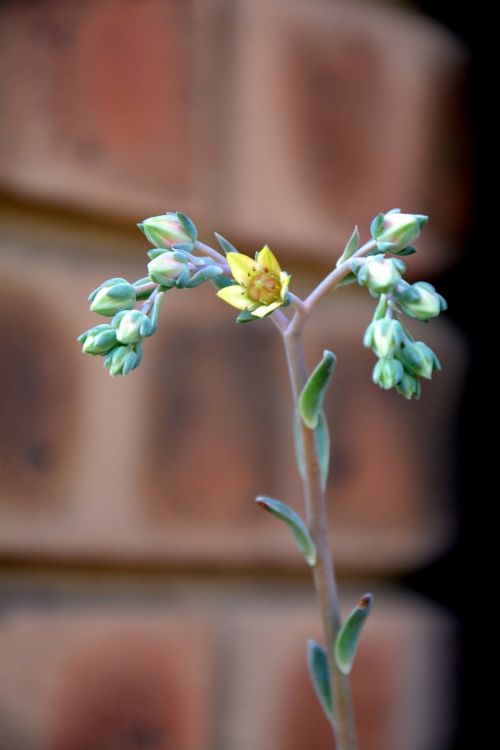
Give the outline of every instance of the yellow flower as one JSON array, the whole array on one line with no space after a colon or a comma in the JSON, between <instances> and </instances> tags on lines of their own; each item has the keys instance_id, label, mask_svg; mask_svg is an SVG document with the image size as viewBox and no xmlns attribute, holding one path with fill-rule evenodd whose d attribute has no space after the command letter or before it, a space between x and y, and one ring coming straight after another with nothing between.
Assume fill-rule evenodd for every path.
<instances>
[{"instance_id":1,"label":"yellow flower","mask_svg":"<svg viewBox=\"0 0 500 750\"><path fill-rule=\"evenodd\" d=\"M233 252L227 253L227 260L234 278L238 283L234 285L226 286L218 291L216 295L239 310L245 310L260 318L265 317L286 302L288 286L291 278L289 274L282 271L276 258L267 245L258 254L255 260L241 253Z\"/></svg>"}]
</instances>

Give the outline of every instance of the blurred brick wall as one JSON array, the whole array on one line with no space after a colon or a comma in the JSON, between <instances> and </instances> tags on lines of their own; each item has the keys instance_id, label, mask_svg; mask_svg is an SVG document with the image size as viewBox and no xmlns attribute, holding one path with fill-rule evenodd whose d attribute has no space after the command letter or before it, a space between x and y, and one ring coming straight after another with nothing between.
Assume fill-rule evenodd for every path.
<instances>
[{"instance_id":1,"label":"blurred brick wall","mask_svg":"<svg viewBox=\"0 0 500 750\"><path fill-rule=\"evenodd\" d=\"M253 506L257 492L278 496L300 508L300 488L293 461L287 398L276 400L276 391L288 392L284 363L270 323L236 329L231 312L207 289L166 299L159 333L147 344L144 364L129 378L111 381L95 359L81 357L74 337L93 322L86 303L87 292L110 275L143 276L145 243L131 228L142 217L181 207L205 233L215 228L249 251L269 241L306 290L330 268L356 222L365 233L373 214L395 206L432 215L418 254L408 262L412 274L430 279L455 263L468 222L467 125L461 94L466 55L452 35L416 15L379 3L278 0L93 0L70 2L12 0L0 6L0 86L4 95L0 156L0 188L5 199L0 215L0 316L7 321L0 348L0 555L4 563L4 607L0 622L0 750L252 749L329 747L327 730L305 676L305 641L320 636L305 571L286 531ZM446 367L415 405L370 386L371 356L359 343L373 307L363 291L351 288L328 300L310 325L309 354L312 363L327 345L340 355L335 388L327 408L333 424L333 467L328 491L332 509L332 536L348 608L375 576L379 602L353 677L364 750L444 750L451 707L452 625L444 613L390 588L389 581L434 559L453 539L451 446L462 372L446 364L465 360L463 339L445 318L434 323L426 335ZM96 566L115 574L105 582L95 574Z\"/></svg>"}]
</instances>

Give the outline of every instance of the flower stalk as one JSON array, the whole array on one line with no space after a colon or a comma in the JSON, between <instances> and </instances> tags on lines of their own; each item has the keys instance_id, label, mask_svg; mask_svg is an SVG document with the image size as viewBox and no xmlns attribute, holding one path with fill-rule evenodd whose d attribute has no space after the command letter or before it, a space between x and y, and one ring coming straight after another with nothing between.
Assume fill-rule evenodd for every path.
<instances>
[{"instance_id":1,"label":"flower stalk","mask_svg":"<svg viewBox=\"0 0 500 750\"><path fill-rule=\"evenodd\" d=\"M301 421L301 437L304 448L305 468L303 480L303 489L306 514L309 530L317 551L317 559L313 569L313 576L322 622L327 654L331 690L333 695L335 720L331 724L337 740L337 750L355 750L357 746L352 702L349 679L341 673L335 662L334 655L335 643L341 628L341 619L340 606L328 531L328 518L315 433ZM297 410L301 392L307 380L307 372L301 331L290 324L283 337L294 405Z\"/></svg>"}]
</instances>

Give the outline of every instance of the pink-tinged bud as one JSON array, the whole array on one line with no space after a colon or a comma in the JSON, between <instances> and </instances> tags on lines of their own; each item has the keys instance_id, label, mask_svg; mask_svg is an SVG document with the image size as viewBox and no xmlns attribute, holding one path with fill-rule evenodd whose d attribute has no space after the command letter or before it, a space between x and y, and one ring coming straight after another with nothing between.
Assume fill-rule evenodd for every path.
<instances>
[{"instance_id":1,"label":"pink-tinged bud","mask_svg":"<svg viewBox=\"0 0 500 750\"><path fill-rule=\"evenodd\" d=\"M148 218L138 225L152 245L159 248L171 249L173 245L191 243L195 242L197 238L196 228L191 220L186 216L179 212L169 212L164 215Z\"/></svg>"},{"instance_id":2,"label":"pink-tinged bud","mask_svg":"<svg viewBox=\"0 0 500 750\"><path fill-rule=\"evenodd\" d=\"M172 252L168 251L162 253L148 263L148 272L151 280L159 284L167 286L171 286L174 281L182 274L186 271L187 267L186 263L176 260Z\"/></svg>"},{"instance_id":3,"label":"pink-tinged bud","mask_svg":"<svg viewBox=\"0 0 500 750\"><path fill-rule=\"evenodd\" d=\"M372 235L381 251L387 252L397 253L403 250L414 242L419 236L428 219L426 215L403 214L397 210L393 210L383 215L382 214L375 218L372 224Z\"/></svg>"}]
</instances>

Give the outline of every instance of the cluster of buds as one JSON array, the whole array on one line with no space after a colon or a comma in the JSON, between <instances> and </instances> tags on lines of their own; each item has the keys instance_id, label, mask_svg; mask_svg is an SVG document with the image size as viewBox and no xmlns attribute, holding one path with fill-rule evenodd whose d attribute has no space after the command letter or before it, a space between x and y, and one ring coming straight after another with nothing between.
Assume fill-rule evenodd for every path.
<instances>
[{"instance_id":1,"label":"cluster of buds","mask_svg":"<svg viewBox=\"0 0 500 750\"><path fill-rule=\"evenodd\" d=\"M197 238L196 228L189 218L179 212L147 219L138 226L155 248L149 251L148 276L132 283L123 278L112 278L99 285L89 296L90 310L110 319L108 323L97 325L87 330L78 337L84 353L103 357L105 366L112 376L125 375L138 367L142 360L144 339L152 335L157 329L160 307L164 292L174 287L182 288L197 285L222 273L222 268L213 265L211 259L192 256Z\"/></svg>"},{"instance_id":2,"label":"cluster of buds","mask_svg":"<svg viewBox=\"0 0 500 750\"><path fill-rule=\"evenodd\" d=\"M82 345L82 352L104 357L104 364L112 376L128 374L140 364L143 354L143 339L153 334L156 329L161 301L163 293L157 289L147 301L151 310L151 317L143 310L133 309L137 299L136 287L124 279L116 278L105 282L92 292L89 298L91 302L91 310L111 319L109 323L97 325L82 333L78 338Z\"/></svg>"},{"instance_id":3,"label":"cluster of buds","mask_svg":"<svg viewBox=\"0 0 500 750\"><path fill-rule=\"evenodd\" d=\"M388 316L392 310L388 305L386 295L381 300L381 305L387 306L386 313L383 317L377 317L377 313L366 331L364 338L364 345L372 350L378 359L373 371L373 380L375 384L384 389L396 388L397 392L409 399L419 398L421 390L419 378L431 379L433 371L441 369L439 361L434 352L423 341L414 341L411 335L400 321Z\"/></svg>"},{"instance_id":4,"label":"cluster of buds","mask_svg":"<svg viewBox=\"0 0 500 750\"><path fill-rule=\"evenodd\" d=\"M351 267L360 285L367 287L371 295L380 298L373 319L365 332L364 345L372 350L378 359L373 371L373 382L384 389L396 388L397 392L408 399L419 398L421 390L419 378L430 379L434 371L441 369L437 355L422 341L415 341L399 317L403 315L422 321L426 321L439 315L446 307L446 302L436 291L432 285L425 282L408 283L402 278L406 265L398 258L386 258L383 253L408 254L416 250L408 245L417 238L428 217L418 215L402 214L395 209L387 214L378 215L372 224L372 235L377 247L369 257L352 260Z\"/></svg>"}]
</instances>

